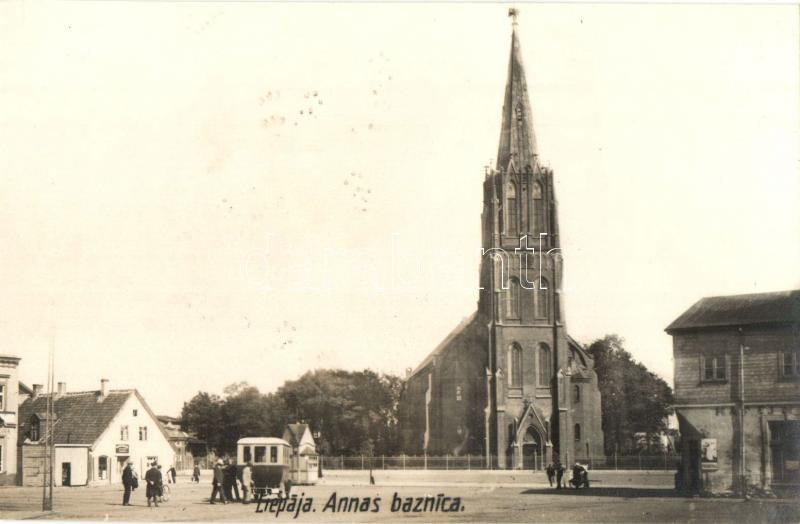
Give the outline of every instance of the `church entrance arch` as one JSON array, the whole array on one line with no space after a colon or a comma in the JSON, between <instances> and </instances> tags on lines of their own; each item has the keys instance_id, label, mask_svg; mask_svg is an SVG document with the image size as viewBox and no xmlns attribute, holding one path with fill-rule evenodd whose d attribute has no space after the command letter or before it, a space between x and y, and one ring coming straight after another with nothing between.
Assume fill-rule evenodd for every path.
<instances>
[{"instance_id":1,"label":"church entrance arch","mask_svg":"<svg viewBox=\"0 0 800 524\"><path fill-rule=\"evenodd\" d=\"M529 426L524 435L522 443L523 469L530 470L541 470L543 466L544 449L542 437L535 427Z\"/></svg>"}]
</instances>

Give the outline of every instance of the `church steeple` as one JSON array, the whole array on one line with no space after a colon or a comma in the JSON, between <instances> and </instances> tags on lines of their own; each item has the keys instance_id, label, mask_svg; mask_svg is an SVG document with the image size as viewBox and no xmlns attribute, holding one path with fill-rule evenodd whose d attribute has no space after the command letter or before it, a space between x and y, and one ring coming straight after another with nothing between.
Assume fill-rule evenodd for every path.
<instances>
[{"instance_id":1,"label":"church steeple","mask_svg":"<svg viewBox=\"0 0 800 524\"><path fill-rule=\"evenodd\" d=\"M512 18L512 38L503 110L502 122L497 161L497 171L507 171L512 161L517 172L524 171L526 166L530 165L535 171L537 151L535 138L532 125L532 112L528 96L526 80L517 30L517 9L511 8L508 15Z\"/></svg>"}]
</instances>

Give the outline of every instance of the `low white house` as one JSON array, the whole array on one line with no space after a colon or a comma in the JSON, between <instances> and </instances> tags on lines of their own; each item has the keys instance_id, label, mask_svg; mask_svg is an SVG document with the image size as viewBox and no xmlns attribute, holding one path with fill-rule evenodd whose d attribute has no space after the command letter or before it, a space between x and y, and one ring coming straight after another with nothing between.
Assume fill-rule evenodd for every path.
<instances>
[{"instance_id":1,"label":"low white house","mask_svg":"<svg viewBox=\"0 0 800 524\"><path fill-rule=\"evenodd\" d=\"M54 419L48 420L46 408L48 395L41 394L41 388L34 385L34 393L19 406L19 431L18 476L24 486L41 486L46 477L46 440L49 430L53 431L55 458L53 466L55 486L68 486L121 482L121 473L127 460L131 460L135 469L142 477L150 462L156 461L163 466L164 473L174 462L174 451L161 424L137 390L108 390L108 380L101 380L101 390L78 392L67 392L64 382L58 384L58 392L54 394Z\"/></svg>"},{"instance_id":2,"label":"low white house","mask_svg":"<svg viewBox=\"0 0 800 524\"><path fill-rule=\"evenodd\" d=\"M287 424L282 438L289 443L293 450L290 472L293 484L315 484L318 480L319 458L316 449L316 444L309 426L303 423Z\"/></svg>"}]
</instances>

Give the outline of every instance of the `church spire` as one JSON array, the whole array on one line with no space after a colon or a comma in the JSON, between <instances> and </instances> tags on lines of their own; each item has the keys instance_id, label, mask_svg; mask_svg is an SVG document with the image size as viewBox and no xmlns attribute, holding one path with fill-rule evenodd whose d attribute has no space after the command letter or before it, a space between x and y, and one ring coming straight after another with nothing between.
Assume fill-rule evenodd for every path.
<instances>
[{"instance_id":1,"label":"church spire","mask_svg":"<svg viewBox=\"0 0 800 524\"><path fill-rule=\"evenodd\" d=\"M519 40L517 33L517 19L518 11L514 8L510 8L509 15L512 19L512 38L507 81L505 93L501 131L497 160L497 170L507 170L512 160L516 171L523 171L528 164L535 169L537 152L535 138L532 125L532 113L527 91L527 87Z\"/></svg>"}]
</instances>

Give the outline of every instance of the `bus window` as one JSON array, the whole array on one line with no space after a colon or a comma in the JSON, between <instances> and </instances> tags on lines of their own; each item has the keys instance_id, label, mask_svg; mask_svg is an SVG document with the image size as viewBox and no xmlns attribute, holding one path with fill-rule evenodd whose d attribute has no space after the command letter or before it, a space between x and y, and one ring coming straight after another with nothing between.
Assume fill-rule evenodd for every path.
<instances>
[{"instance_id":1,"label":"bus window","mask_svg":"<svg viewBox=\"0 0 800 524\"><path fill-rule=\"evenodd\" d=\"M278 447L276 446L271 446L270 449L270 462L273 463L277 463L278 461Z\"/></svg>"},{"instance_id":2,"label":"bus window","mask_svg":"<svg viewBox=\"0 0 800 524\"><path fill-rule=\"evenodd\" d=\"M249 446L244 446L243 449L243 461L246 463L251 461L252 460L251 451L251 447Z\"/></svg>"},{"instance_id":3,"label":"bus window","mask_svg":"<svg viewBox=\"0 0 800 524\"><path fill-rule=\"evenodd\" d=\"M254 463L266 463L266 446L255 446L255 458Z\"/></svg>"}]
</instances>

